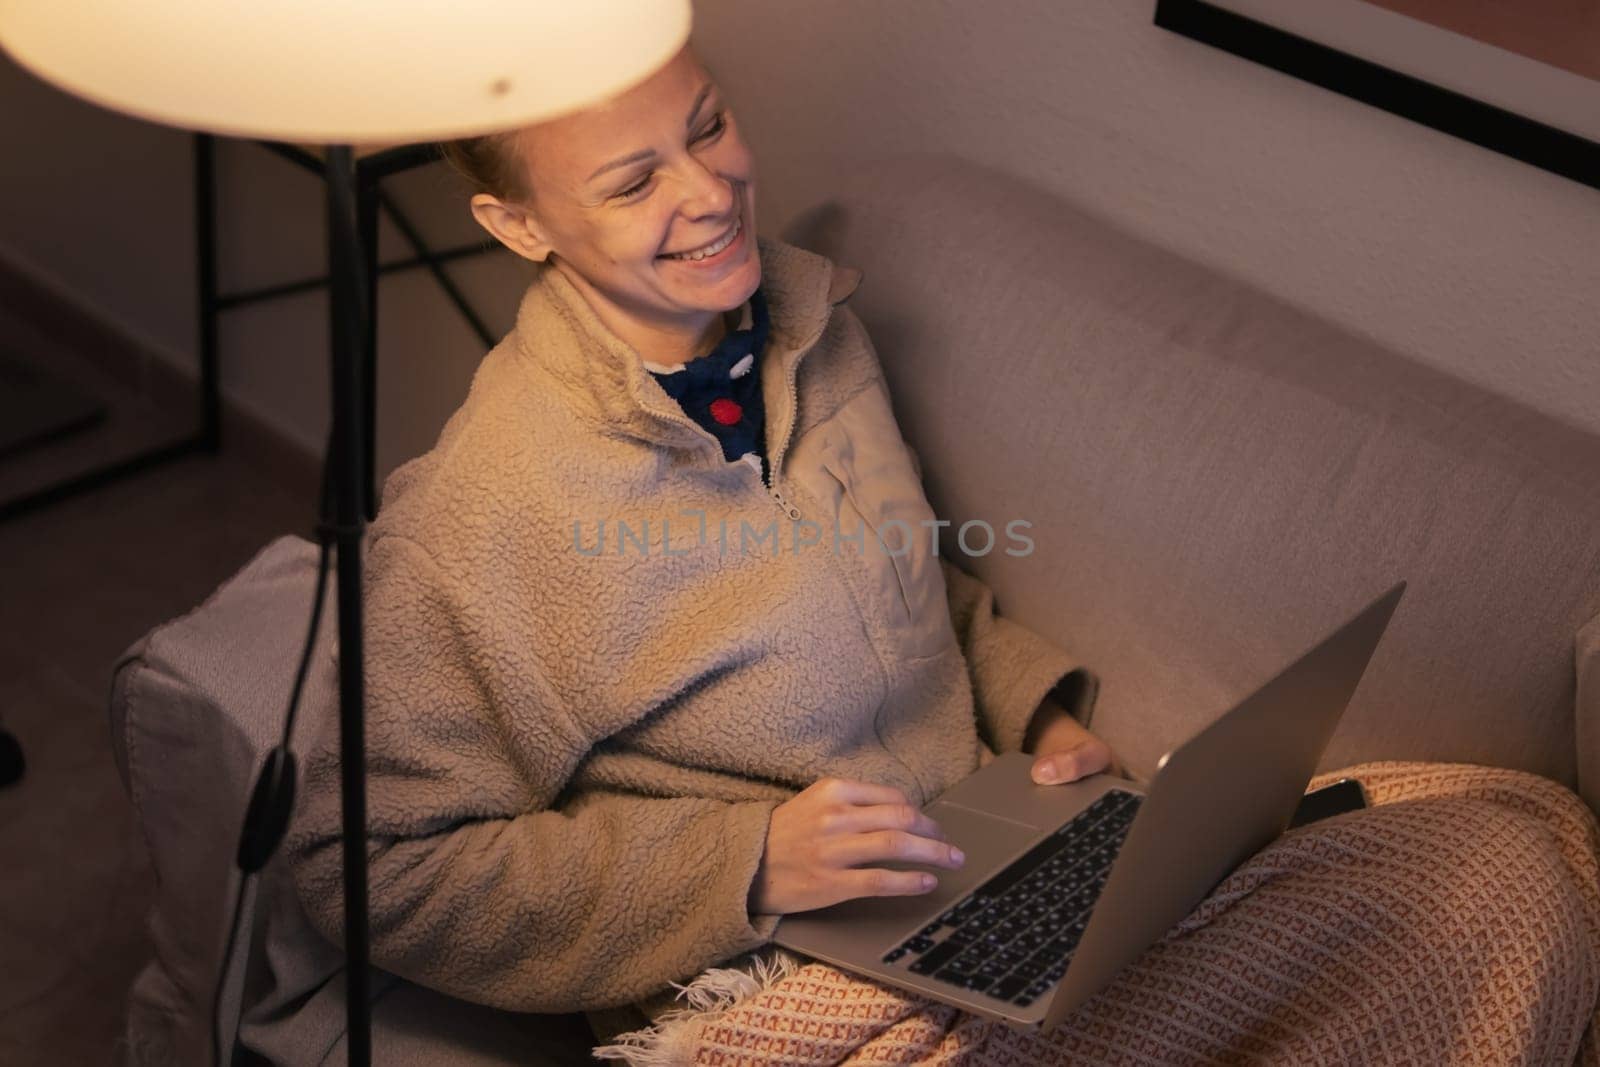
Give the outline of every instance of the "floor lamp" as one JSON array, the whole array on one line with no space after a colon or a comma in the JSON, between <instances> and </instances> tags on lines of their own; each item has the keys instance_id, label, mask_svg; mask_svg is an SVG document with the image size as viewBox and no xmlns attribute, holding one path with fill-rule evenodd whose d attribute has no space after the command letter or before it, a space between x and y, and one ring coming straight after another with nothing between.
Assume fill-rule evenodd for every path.
<instances>
[{"instance_id":1,"label":"floor lamp","mask_svg":"<svg viewBox=\"0 0 1600 1067\"><path fill-rule=\"evenodd\" d=\"M329 460L337 566L349 1063L370 1063L366 880L361 559L366 431L359 357L363 343L365 286L355 204L352 144L434 141L518 127L604 100L637 83L667 62L686 42L690 26L690 0L426 0L278 0L264 4L219 3L214 0L0 0L0 47L42 79L96 104L146 120L219 135L327 145L328 224L333 421Z\"/></svg>"}]
</instances>

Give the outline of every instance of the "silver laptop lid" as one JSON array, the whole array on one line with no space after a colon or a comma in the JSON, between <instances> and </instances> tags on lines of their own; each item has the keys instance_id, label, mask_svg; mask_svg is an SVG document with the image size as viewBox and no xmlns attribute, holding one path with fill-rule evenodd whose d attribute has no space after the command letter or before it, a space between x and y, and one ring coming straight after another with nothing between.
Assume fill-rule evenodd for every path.
<instances>
[{"instance_id":1,"label":"silver laptop lid","mask_svg":"<svg viewBox=\"0 0 1600 1067\"><path fill-rule=\"evenodd\" d=\"M1223 716L1163 759L1062 981L1043 1020L1047 1030L1110 983L1118 973L1184 918L1230 871L1285 830L1342 713L1364 673L1406 586L1400 582Z\"/></svg>"}]
</instances>

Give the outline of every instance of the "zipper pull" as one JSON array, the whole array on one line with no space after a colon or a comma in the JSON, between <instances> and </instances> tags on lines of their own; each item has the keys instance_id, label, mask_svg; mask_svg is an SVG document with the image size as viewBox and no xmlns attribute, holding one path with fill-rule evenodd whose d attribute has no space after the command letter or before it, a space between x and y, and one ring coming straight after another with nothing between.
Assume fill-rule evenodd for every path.
<instances>
[{"instance_id":1,"label":"zipper pull","mask_svg":"<svg viewBox=\"0 0 1600 1067\"><path fill-rule=\"evenodd\" d=\"M782 496L775 487L769 488L770 495L785 512L790 519L794 521L798 521L802 518L799 510Z\"/></svg>"}]
</instances>

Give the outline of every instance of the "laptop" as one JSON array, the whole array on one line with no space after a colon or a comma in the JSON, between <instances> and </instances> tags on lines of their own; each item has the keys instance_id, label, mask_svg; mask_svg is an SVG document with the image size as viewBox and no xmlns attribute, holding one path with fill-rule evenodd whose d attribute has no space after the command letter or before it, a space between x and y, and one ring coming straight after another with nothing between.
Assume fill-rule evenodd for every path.
<instances>
[{"instance_id":1,"label":"laptop","mask_svg":"<svg viewBox=\"0 0 1600 1067\"><path fill-rule=\"evenodd\" d=\"M939 887L924 896L863 898L782 918L772 938L779 946L1017 1027L1047 1031L1097 993L1192 910L1233 869L1284 831L1405 589L1402 581L1189 741L1164 756L1147 787L1102 774L1064 785L1039 786L1030 781L1031 755L1008 752L950 788L923 809L967 856L960 871L939 870Z\"/></svg>"}]
</instances>

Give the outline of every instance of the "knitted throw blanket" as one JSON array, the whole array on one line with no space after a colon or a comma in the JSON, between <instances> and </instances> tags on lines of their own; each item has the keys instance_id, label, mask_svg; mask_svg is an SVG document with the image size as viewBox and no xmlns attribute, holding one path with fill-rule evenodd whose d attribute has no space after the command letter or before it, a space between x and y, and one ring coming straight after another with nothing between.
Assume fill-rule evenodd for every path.
<instances>
[{"instance_id":1,"label":"knitted throw blanket","mask_svg":"<svg viewBox=\"0 0 1600 1067\"><path fill-rule=\"evenodd\" d=\"M1347 775L1362 780L1374 807L1291 831L1245 863L1108 988L1046 1036L1022 1031L777 950L706 972L679 990L687 1005L593 1053L640 1067L695 1065L758 1067L888 1064L958 1065L1275 1063L1304 1065L1346 1063L1600 1065L1595 1012L1600 986L1600 838L1593 815L1568 789L1524 772L1464 765L1383 762L1321 776L1313 786Z\"/></svg>"}]
</instances>

